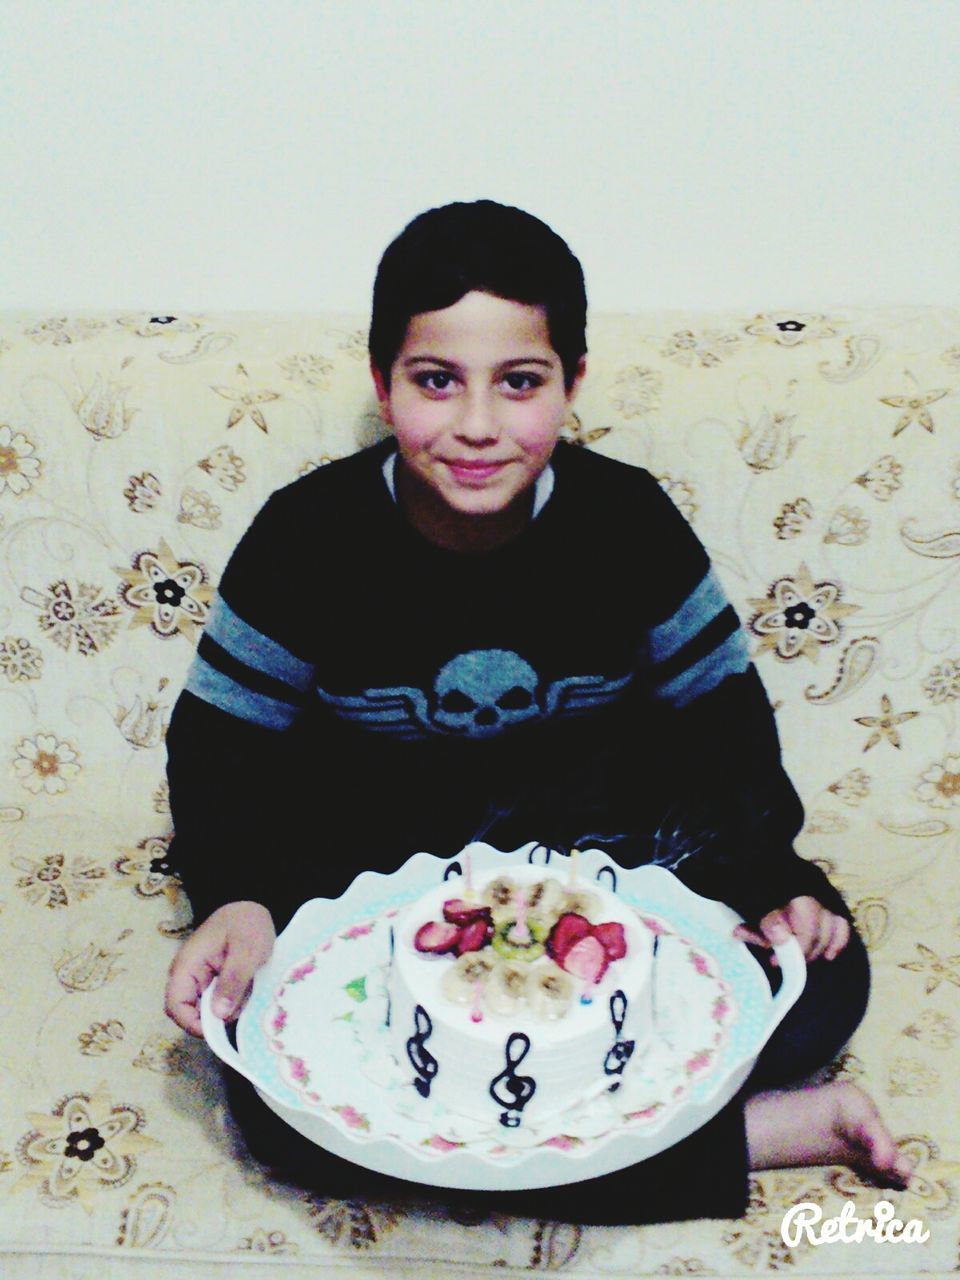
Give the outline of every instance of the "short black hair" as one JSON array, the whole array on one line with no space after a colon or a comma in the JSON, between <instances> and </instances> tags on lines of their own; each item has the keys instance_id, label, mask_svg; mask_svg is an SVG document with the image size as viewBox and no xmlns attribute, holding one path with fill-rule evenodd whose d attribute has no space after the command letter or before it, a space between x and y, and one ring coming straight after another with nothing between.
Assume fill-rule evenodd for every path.
<instances>
[{"instance_id":1,"label":"short black hair","mask_svg":"<svg viewBox=\"0 0 960 1280\"><path fill-rule=\"evenodd\" d=\"M412 220L384 252L375 278L369 340L371 360L389 387L391 367L403 343L411 316L452 306L472 290L545 309L550 341L561 361L568 390L573 386L580 360L586 351L586 295L582 267L564 240L542 220L522 210L486 199L473 202L458 202L425 211Z\"/></svg>"}]
</instances>

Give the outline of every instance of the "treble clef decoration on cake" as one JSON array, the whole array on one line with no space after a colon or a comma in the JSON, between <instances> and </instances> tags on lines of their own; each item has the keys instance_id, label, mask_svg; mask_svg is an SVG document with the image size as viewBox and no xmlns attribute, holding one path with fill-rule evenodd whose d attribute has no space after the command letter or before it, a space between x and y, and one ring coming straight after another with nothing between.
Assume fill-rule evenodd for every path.
<instances>
[{"instance_id":1,"label":"treble clef decoration on cake","mask_svg":"<svg viewBox=\"0 0 960 1280\"><path fill-rule=\"evenodd\" d=\"M384 1025L389 1029L391 1025L392 1013L392 1003L388 984L385 990L386 1005ZM393 926L389 927L389 945L388 968L393 964L395 949L395 938Z\"/></svg>"},{"instance_id":2,"label":"treble clef decoration on cake","mask_svg":"<svg viewBox=\"0 0 960 1280\"><path fill-rule=\"evenodd\" d=\"M412 1083L423 1098L429 1097L432 1083L438 1071L438 1063L425 1047L425 1042L433 1032L432 1021L423 1007L418 1004L415 1009L415 1034L407 1040L406 1045L408 1057L418 1076Z\"/></svg>"},{"instance_id":3,"label":"treble clef decoration on cake","mask_svg":"<svg viewBox=\"0 0 960 1280\"><path fill-rule=\"evenodd\" d=\"M622 1032L628 1005L627 998L622 990L616 990L610 998L610 1011L616 1037L615 1042L606 1055L604 1070L608 1076L622 1076L635 1048L635 1041L622 1039ZM621 1082L618 1078L609 1087L610 1093L619 1088Z\"/></svg>"},{"instance_id":4,"label":"treble clef decoration on cake","mask_svg":"<svg viewBox=\"0 0 960 1280\"><path fill-rule=\"evenodd\" d=\"M526 1056L532 1046L529 1037L522 1033L511 1033L505 1044L506 1067L491 1083L489 1091L494 1100L505 1108L500 1117L501 1126L513 1128L520 1126L522 1109L528 1104L536 1089L536 1082L530 1077L516 1074L516 1069Z\"/></svg>"}]
</instances>

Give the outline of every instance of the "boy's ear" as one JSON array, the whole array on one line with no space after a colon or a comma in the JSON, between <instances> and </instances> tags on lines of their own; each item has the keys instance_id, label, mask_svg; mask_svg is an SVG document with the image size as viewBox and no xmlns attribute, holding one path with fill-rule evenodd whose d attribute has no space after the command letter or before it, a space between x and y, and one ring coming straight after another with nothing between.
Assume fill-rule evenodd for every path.
<instances>
[{"instance_id":1,"label":"boy's ear","mask_svg":"<svg viewBox=\"0 0 960 1280\"><path fill-rule=\"evenodd\" d=\"M587 360L586 355L582 355L579 360L573 382L567 393L568 402L572 404L579 391L586 373L587 365Z\"/></svg>"},{"instance_id":2,"label":"boy's ear","mask_svg":"<svg viewBox=\"0 0 960 1280\"><path fill-rule=\"evenodd\" d=\"M370 370L380 408L382 420L388 425L392 425L392 418L389 401L389 391L382 373L371 358L370 365Z\"/></svg>"}]
</instances>

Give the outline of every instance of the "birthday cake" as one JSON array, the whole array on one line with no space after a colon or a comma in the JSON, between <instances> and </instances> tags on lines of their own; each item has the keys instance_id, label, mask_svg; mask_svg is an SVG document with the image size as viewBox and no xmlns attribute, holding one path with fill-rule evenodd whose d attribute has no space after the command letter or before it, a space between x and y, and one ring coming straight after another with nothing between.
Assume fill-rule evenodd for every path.
<instances>
[{"instance_id":1,"label":"birthday cake","mask_svg":"<svg viewBox=\"0 0 960 1280\"><path fill-rule=\"evenodd\" d=\"M388 985L389 1033L393 1053L411 1088L411 1096L474 1120L513 1129L550 1118L607 1091L615 1091L641 1055L651 1032L652 937L631 909L602 884L524 864L484 872L472 884L456 878L434 887L404 909L395 923Z\"/></svg>"}]
</instances>

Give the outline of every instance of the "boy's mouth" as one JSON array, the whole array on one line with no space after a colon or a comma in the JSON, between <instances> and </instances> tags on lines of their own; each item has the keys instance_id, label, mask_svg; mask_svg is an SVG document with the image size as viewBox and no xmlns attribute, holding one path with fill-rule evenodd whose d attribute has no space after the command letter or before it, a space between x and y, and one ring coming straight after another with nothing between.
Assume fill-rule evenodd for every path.
<instances>
[{"instance_id":1,"label":"boy's mouth","mask_svg":"<svg viewBox=\"0 0 960 1280\"><path fill-rule=\"evenodd\" d=\"M498 474L507 464L506 460L501 461L475 460L448 460L445 465L456 480L470 484L479 484Z\"/></svg>"}]
</instances>

